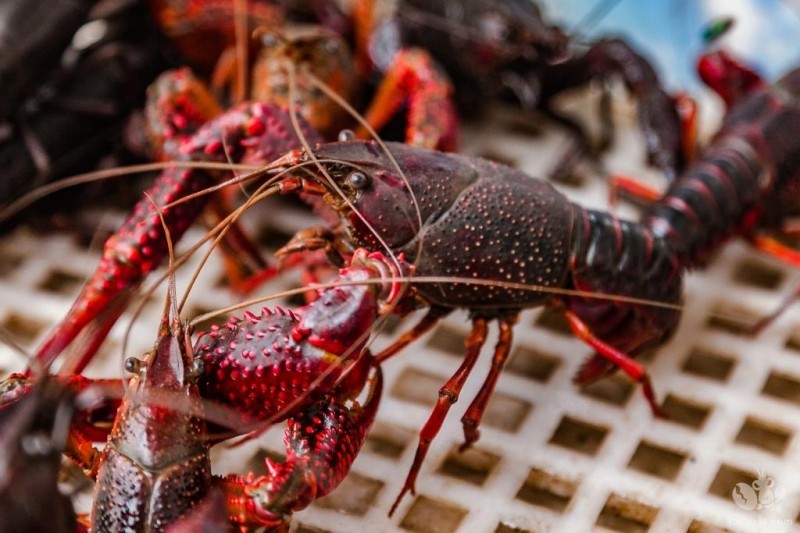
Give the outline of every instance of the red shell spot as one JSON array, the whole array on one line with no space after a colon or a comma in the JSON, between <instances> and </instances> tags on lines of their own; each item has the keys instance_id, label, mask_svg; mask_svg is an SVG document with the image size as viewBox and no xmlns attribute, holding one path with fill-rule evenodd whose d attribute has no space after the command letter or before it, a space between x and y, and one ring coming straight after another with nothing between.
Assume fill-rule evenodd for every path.
<instances>
[{"instance_id":1,"label":"red shell spot","mask_svg":"<svg viewBox=\"0 0 800 533\"><path fill-rule=\"evenodd\" d=\"M249 120L245 127L246 132L248 136L257 136L262 134L266 131L266 126L263 121L256 117L254 117L250 120Z\"/></svg>"},{"instance_id":2,"label":"red shell spot","mask_svg":"<svg viewBox=\"0 0 800 533\"><path fill-rule=\"evenodd\" d=\"M189 122L187 117L183 115L178 114L178 115L173 116L172 123L180 130L185 130L187 127Z\"/></svg>"},{"instance_id":3,"label":"red shell spot","mask_svg":"<svg viewBox=\"0 0 800 533\"><path fill-rule=\"evenodd\" d=\"M213 155L218 152L222 149L223 143L219 140L212 140L203 148L203 152L208 155Z\"/></svg>"}]
</instances>

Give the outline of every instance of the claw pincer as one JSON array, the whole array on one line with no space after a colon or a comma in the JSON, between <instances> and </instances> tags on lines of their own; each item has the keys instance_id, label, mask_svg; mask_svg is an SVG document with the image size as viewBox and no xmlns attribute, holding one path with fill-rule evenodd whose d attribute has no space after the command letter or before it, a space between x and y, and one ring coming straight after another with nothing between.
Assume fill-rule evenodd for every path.
<instances>
[{"instance_id":1,"label":"claw pincer","mask_svg":"<svg viewBox=\"0 0 800 533\"><path fill-rule=\"evenodd\" d=\"M198 384L203 397L233 408L247 421L262 420L273 422L288 418L288 426L284 438L287 458L281 463L266 459L267 476L228 476L221 481L228 498L230 520L245 527L285 525L290 515L333 490L345 477L357 455L374 420L382 390L380 368L369 378L373 357L364 351L369 334L383 310L403 294L402 283L385 277L409 272L402 260L390 261L378 253L367 254L357 250L351 266L342 270L337 280L341 285L318 290L317 299L307 306L292 311L279 308L263 310L259 316L246 311L242 319L231 319L224 327L216 327L198 339L194 350L204 369ZM366 387L369 393L362 405L357 400Z\"/></svg>"}]
</instances>

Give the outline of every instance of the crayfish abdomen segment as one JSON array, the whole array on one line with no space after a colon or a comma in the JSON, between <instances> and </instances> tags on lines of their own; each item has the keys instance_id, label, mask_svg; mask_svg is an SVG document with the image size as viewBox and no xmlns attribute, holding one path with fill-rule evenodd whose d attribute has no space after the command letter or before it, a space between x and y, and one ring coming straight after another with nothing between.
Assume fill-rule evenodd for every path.
<instances>
[{"instance_id":1,"label":"crayfish abdomen segment","mask_svg":"<svg viewBox=\"0 0 800 533\"><path fill-rule=\"evenodd\" d=\"M593 333L620 351L633 355L647 347L661 344L674 333L681 315L677 309L615 300L613 296L630 297L676 305L680 303L682 292L682 269L676 256L664 240L656 238L645 228L638 224L618 219L609 213L584 209L576 207L578 218L571 260L572 266L571 283L577 290L609 294L608 299L587 298L572 296L564 298L566 306L586 323Z\"/></svg>"}]
</instances>

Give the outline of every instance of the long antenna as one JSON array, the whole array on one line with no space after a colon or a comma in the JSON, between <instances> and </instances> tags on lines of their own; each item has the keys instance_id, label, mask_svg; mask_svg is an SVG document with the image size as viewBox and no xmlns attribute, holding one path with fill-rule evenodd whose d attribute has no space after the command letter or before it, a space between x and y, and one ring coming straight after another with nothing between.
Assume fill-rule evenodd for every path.
<instances>
[{"instance_id":1,"label":"long antenna","mask_svg":"<svg viewBox=\"0 0 800 533\"><path fill-rule=\"evenodd\" d=\"M572 28L571 34L574 40L580 40L585 38L587 34L613 10L623 0L602 0L594 5L594 7Z\"/></svg>"}]
</instances>

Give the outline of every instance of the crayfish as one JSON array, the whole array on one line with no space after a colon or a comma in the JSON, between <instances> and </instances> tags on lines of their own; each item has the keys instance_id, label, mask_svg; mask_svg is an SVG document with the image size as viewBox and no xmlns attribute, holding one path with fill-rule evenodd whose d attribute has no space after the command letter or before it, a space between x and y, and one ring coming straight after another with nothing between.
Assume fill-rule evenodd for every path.
<instances>
[{"instance_id":1,"label":"crayfish","mask_svg":"<svg viewBox=\"0 0 800 533\"><path fill-rule=\"evenodd\" d=\"M87 413L77 415L61 448L97 482L91 520L92 530L166 531L172 523L185 526L195 512L224 513L223 521L245 530L257 527L285 527L292 514L334 489L346 475L375 416L382 389L381 373L364 347L369 333L381 314L392 308L404 291L393 278L410 273L402 261L387 260L382 255L356 251L351 266L343 270L333 287L317 289L317 299L303 308L291 310L265 308L259 316L246 311L242 319L233 318L191 342L191 328L177 319L174 291L166 300L170 319L163 319L155 346L143 360L128 358L125 369L134 374L117 409L104 410L113 416L111 431L90 433L76 422L86 419ZM286 461L266 461L266 475L212 477L209 446L221 438L207 433L208 420L230 429L228 436L260 422L272 423L288 418L289 424L285 435ZM14 375L8 383L22 383L24 389L4 394L0 415L34 400L45 385L31 387L24 376ZM91 386L92 381L77 375L48 378L67 391ZM108 441L100 453L88 443L108 433ZM356 401L363 389L369 394L363 406ZM224 494L224 505L213 505L218 492ZM122 385L114 380L102 380L106 387ZM70 418L59 421L65 429Z\"/></svg>"},{"instance_id":2,"label":"crayfish","mask_svg":"<svg viewBox=\"0 0 800 533\"><path fill-rule=\"evenodd\" d=\"M7 205L45 183L87 168L107 153L121 132L128 114L144 100L144 88L163 66L152 36L144 7L135 1L14 1L3 2L0 11L0 164L3 168L3 178L0 182L0 205ZM68 46L81 24L86 24L82 39Z\"/></svg>"},{"instance_id":3,"label":"crayfish","mask_svg":"<svg viewBox=\"0 0 800 533\"><path fill-rule=\"evenodd\" d=\"M791 233L792 222L800 212L800 205L797 200L800 189L800 145L796 133L800 132L800 108L797 98L800 93L800 69L793 70L771 85L766 84L754 70L741 63L724 50L713 50L701 56L697 63L700 76L725 102L728 110L720 129L695 162L662 192L648 189L624 177L617 177L615 186L644 199L648 203L641 222L667 242L686 269L702 266L732 237L741 236L758 249L794 265L800 265L800 253L779 241ZM768 325L796 296L796 292L775 311L751 327L751 333L756 333Z\"/></svg>"},{"instance_id":4,"label":"crayfish","mask_svg":"<svg viewBox=\"0 0 800 533\"><path fill-rule=\"evenodd\" d=\"M454 95L463 113L485 110L487 100L511 98L524 109L539 111L567 129L573 138L572 145L551 174L556 179L566 178L579 158L590 153L589 137L579 122L560 113L554 106L554 98L568 89L584 86L593 79L605 80L615 76L621 77L629 91L639 102L639 122L645 142L649 161L658 166L668 178L673 178L684 166L684 127L676 107L677 101L662 89L657 73L646 59L621 38L605 38L583 47L572 41L561 28L548 24L534 2L527 0L469 0L458 2L439 0L403 0L398 3L393 17L376 28L370 36L361 36L360 40L368 49L371 62L378 70L385 71L402 58L400 50L418 47L427 51L443 67L456 88ZM601 107L604 128L601 147L611 142L610 110L606 98ZM360 0L360 11L369 13L375 0Z\"/></svg>"}]
</instances>

